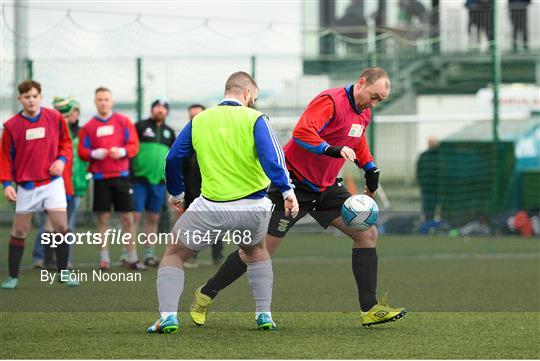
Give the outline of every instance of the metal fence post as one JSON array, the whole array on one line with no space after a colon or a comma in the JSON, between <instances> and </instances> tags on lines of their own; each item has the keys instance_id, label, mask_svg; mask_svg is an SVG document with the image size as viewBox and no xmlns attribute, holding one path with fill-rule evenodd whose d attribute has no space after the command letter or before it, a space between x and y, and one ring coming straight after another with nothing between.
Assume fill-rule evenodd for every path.
<instances>
[{"instance_id":1,"label":"metal fence post","mask_svg":"<svg viewBox=\"0 0 540 361\"><path fill-rule=\"evenodd\" d=\"M28 80L32 80L33 78L33 60L29 59L26 59L26 65L27 75L26 77Z\"/></svg>"},{"instance_id":2,"label":"metal fence post","mask_svg":"<svg viewBox=\"0 0 540 361\"><path fill-rule=\"evenodd\" d=\"M142 119L143 107L143 101L144 103L143 94L143 83L142 78L143 74L142 67L142 58L137 58L136 61L136 80L137 78L136 95L137 99L136 100L136 106L137 120L141 120Z\"/></svg>"},{"instance_id":3,"label":"metal fence post","mask_svg":"<svg viewBox=\"0 0 540 361\"><path fill-rule=\"evenodd\" d=\"M257 56L253 55L250 57L251 71L251 75L253 79L256 79L256 57Z\"/></svg>"}]
</instances>

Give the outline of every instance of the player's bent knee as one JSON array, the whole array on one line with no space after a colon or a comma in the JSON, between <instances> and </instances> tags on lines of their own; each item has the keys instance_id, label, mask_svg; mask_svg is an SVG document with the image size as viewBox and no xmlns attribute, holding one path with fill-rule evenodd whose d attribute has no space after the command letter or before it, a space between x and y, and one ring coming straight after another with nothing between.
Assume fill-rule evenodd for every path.
<instances>
[{"instance_id":1,"label":"player's bent knee","mask_svg":"<svg viewBox=\"0 0 540 361\"><path fill-rule=\"evenodd\" d=\"M378 237L378 233L377 228L374 226L369 229L365 231L356 231L354 235L354 244L355 248L372 248L376 247Z\"/></svg>"},{"instance_id":2,"label":"player's bent knee","mask_svg":"<svg viewBox=\"0 0 540 361\"><path fill-rule=\"evenodd\" d=\"M186 246L181 243L172 243L167 245L164 256L174 256L178 257L182 259L187 259L191 257L195 251L190 250Z\"/></svg>"},{"instance_id":3,"label":"player's bent knee","mask_svg":"<svg viewBox=\"0 0 540 361\"><path fill-rule=\"evenodd\" d=\"M266 238L266 247L270 255L273 255L279 246L283 239L284 238L274 237L276 236L267 235Z\"/></svg>"},{"instance_id":4,"label":"player's bent knee","mask_svg":"<svg viewBox=\"0 0 540 361\"><path fill-rule=\"evenodd\" d=\"M240 247L243 252L245 256L245 259L241 259L245 262L251 262L262 261L268 259L269 255L265 245L264 240L252 246L244 246Z\"/></svg>"},{"instance_id":5,"label":"player's bent knee","mask_svg":"<svg viewBox=\"0 0 540 361\"><path fill-rule=\"evenodd\" d=\"M14 237L23 239L26 238L29 232L29 230L27 230L20 228L16 228L12 230L12 236Z\"/></svg>"}]
</instances>

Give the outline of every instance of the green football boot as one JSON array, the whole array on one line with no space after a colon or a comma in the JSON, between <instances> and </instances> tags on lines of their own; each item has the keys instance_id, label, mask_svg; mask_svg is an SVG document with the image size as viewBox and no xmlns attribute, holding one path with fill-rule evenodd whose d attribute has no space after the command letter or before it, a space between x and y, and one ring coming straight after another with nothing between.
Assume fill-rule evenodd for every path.
<instances>
[{"instance_id":1,"label":"green football boot","mask_svg":"<svg viewBox=\"0 0 540 361\"><path fill-rule=\"evenodd\" d=\"M367 327L388 322L392 322L397 320L405 316L408 311L404 308L391 308L387 302L387 294L385 294L381 300L368 311L361 313L361 321L362 325Z\"/></svg>"},{"instance_id":2,"label":"green football boot","mask_svg":"<svg viewBox=\"0 0 540 361\"><path fill-rule=\"evenodd\" d=\"M257 324L259 330L276 330L277 328L276 324L274 323L270 314L266 313L260 313L256 320Z\"/></svg>"},{"instance_id":3,"label":"green football boot","mask_svg":"<svg viewBox=\"0 0 540 361\"><path fill-rule=\"evenodd\" d=\"M213 303L213 301L210 297L206 295L201 292L202 286L195 291L193 303L191 304L189 312L191 319L195 325L199 326L203 326L205 322L206 316L209 310Z\"/></svg>"}]
</instances>

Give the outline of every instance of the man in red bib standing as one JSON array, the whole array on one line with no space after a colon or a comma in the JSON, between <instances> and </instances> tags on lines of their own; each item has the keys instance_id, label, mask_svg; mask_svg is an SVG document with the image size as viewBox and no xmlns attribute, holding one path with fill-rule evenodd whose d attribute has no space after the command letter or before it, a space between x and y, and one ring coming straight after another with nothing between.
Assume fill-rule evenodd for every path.
<instances>
[{"instance_id":1,"label":"man in red bib standing","mask_svg":"<svg viewBox=\"0 0 540 361\"><path fill-rule=\"evenodd\" d=\"M94 182L94 191L93 210L97 215L97 231L103 235L102 241L106 239L105 234L109 225L111 206L118 213L124 234L131 234L131 240L127 246L129 254L128 259L128 265L130 269L141 270L146 268L143 263L138 261L135 238L133 213L134 207L133 191L129 176L129 159L134 157L138 153L139 143L137 132L129 118L112 110L114 104L111 91L103 86L95 90L95 102L97 114L84 125L79 134L78 154L83 161L90 162L89 169L93 176ZM103 242L100 246L100 269L110 269L110 257L107 243Z\"/></svg>"},{"instance_id":2,"label":"man in red bib standing","mask_svg":"<svg viewBox=\"0 0 540 361\"><path fill-rule=\"evenodd\" d=\"M0 158L0 176L4 189L4 197L11 202L15 202L15 211L9 243L8 260L9 276L0 287L4 289L15 289L18 285L19 270L24 248L25 239L29 233L33 213L45 210L57 236L67 233L67 213L66 190L62 174L71 167L72 157L72 143L66 122L60 113L56 110L42 107L41 85L36 81L28 80L18 85L19 95L18 99L23 109L3 124ZM72 287L78 286L80 282L70 279L67 268L69 245L63 241L53 247L55 249L59 277L54 278ZM42 237L43 244L51 244L52 238L48 233L47 237ZM13 186L12 182L16 183L16 190Z\"/></svg>"}]
</instances>

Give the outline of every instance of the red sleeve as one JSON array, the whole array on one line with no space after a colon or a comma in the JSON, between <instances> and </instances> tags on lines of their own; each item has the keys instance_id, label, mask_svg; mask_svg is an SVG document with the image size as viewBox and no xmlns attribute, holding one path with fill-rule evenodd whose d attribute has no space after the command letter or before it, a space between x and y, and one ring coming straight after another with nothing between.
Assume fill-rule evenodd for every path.
<instances>
[{"instance_id":1,"label":"red sleeve","mask_svg":"<svg viewBox=\"0 0 540 361\"><path fill-rule=\"evenodd\" d=\"M13 181L13 162L12 158L11 153L13 146L11 136L5 127L4 127L1 138L0 159L0 179L4 184L4 186L7 186L7 183Z\"/></svg>"},{"instance_id":2,"label":"red sleeve","mask_svg":"<svg viewBox=\"0 0 540 361\"><path fill-rule=\"evenodd\" d=\"M373 157L369 149L368 143L366 137L364 132L360 140L360 143L356 149L356 153L357 165L361 168L363 168L370 163L373 163L373 167L367 167L369 168L367 169L372 168L375 166L373 162Z\"/></svg>"},{"instance_id":3,"label":"red sleeve","mask_svg":"<svg viewBox=\"0 0 540 361\"><path fill-rule=\"evenodd\" d=\"M79 131L78 154L82 161L89 162L92 160L91 157L91 151L90 140L87 134L86 135L86 131L85 127L82 127Z\"/></svg>"},{"instance_id":4,"label":"red sleeve","mask_svg":"<svg viewBox=\"0 0 540 361\"><path fill-rule=\"evenodd\" d=\"M66 195L73 196L74 192L73 181L72 182L73 168L73 162L69 162L65 167L63 172L62 177L64 181Z\"/></svg>"},{"instance_id":5,"label":"red sleeve","mask_svg":"<svg viewBox=\"0 0 540 361\"><path fill-rule=\"evenodd\" d=\"M328 96L320 96L313 100L304 111L301 116L293 131L293 140L301 147L311 152L318 154L322 154L324 150L329 144L318 134L328 123L334 117L335 107L333 100Z\"/></svg>"},{"instance_id":6,"label":"red sleeve","mask_svg":"<svg viewBox=\"0 0 540 361\"><path fill-rule=\"evenodd\" d=\"M126 143L125 147L127 154L127 158L132 158L138 153L139 149L139 141L136 128L135 127L132 122L128 119L126 121L126 129L127 127L126 136Z\"/></svg>"},{"instance_id":7,"label":"red sleeve","mask_svg":"<svg viewBox=\"0 0 540 361\"><path fill-rule=\"evenodd\" d=\"M67 127L67 122L62 115L60 118L60 138L58 150L58 159L64 159L65 162L71 162L73 158L73 146L71 138L69 131Z\"/></svg>"}]
</instances>

